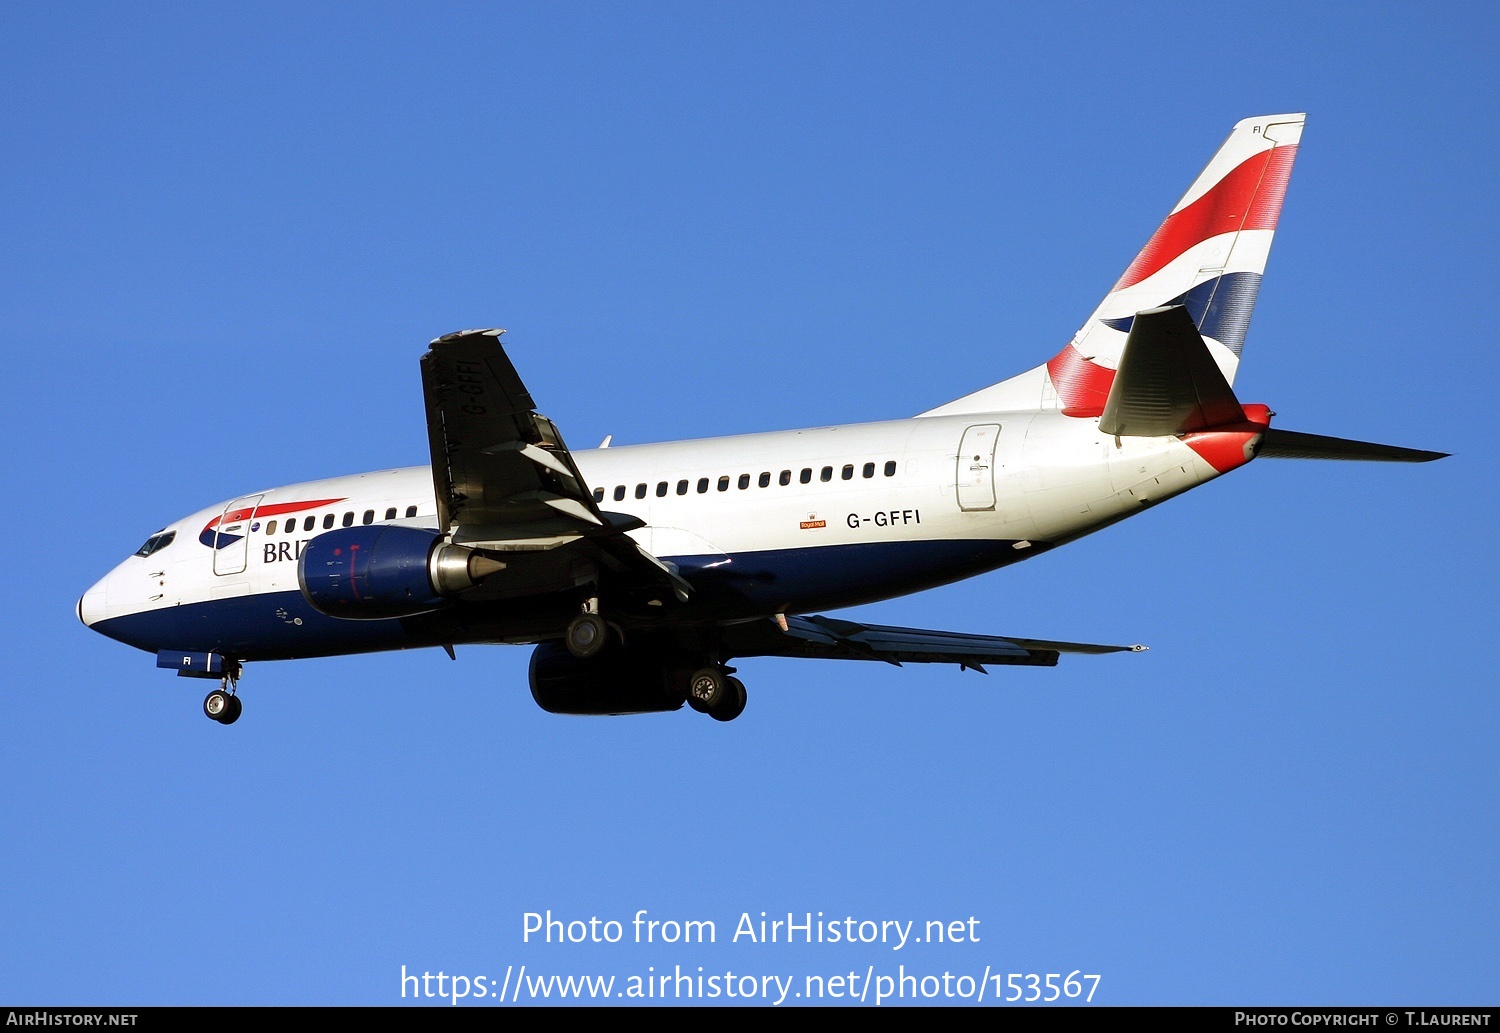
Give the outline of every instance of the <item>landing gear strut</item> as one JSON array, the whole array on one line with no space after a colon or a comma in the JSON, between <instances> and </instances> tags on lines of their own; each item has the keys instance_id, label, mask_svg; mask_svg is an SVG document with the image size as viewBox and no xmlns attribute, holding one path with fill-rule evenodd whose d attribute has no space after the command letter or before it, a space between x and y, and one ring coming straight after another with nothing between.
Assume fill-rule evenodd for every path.
<instances>
[{"instance_id":1,"label":"landing gear strut","mask_svg":"<svg viewBox=\"0 0 1500 1033\"><path fill-rule=\"evenodd\" d=\"M689 677L687 700L690 707L719 721L732 721L742 713L746 706L747 694L743 683L729 674L729 669L722 666L711 666L694 671Z\"/></svg>"}]
</instances>

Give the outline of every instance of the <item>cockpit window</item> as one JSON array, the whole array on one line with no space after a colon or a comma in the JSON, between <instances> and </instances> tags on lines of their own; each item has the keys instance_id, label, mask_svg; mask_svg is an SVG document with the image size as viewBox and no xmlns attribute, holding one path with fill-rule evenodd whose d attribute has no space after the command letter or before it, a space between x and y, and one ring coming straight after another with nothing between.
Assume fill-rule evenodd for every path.
<instances>
[{"instance_id":1,"label":"cockpit window","mask_svg":"<svg viewBox=\"0 0 1500 1033\"><path fill-rule=\"evenodd\" d=\"M151 536L135 554L139 557L147 557L165 548L172 543L175 537L175 531L164 531Z\"/></svg>"}]
</instances>

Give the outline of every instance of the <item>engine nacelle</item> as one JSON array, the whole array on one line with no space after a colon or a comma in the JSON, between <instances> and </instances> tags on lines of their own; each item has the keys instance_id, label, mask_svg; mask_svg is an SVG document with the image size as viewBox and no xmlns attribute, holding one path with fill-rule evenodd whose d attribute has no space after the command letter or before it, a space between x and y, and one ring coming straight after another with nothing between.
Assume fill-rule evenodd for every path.
<instances>
[{"instance_id":1,"label":"engine nacelle","mask_svg":"<svg viewBox=\"0 0 1500 1033\"><path fill-rule=\"evenodd\" d=\"M543 710L557 714L594 715L616 715L678 710L685 701L685 679L674 678L675 671L660 656L644 650L613 648L587 660L576 659L562 644L546 642L537 646L530 661L529 678L533 698Z\"/></svg>"},{"instance_id":2,"label":"engine nacelle","mask_svg":"<svg viewBox=\"0 0 1500 1033\"><path fill-rule=\"evenodd\" d=\"M329 531L308 541L298 561L298 577L303 595L314 608L327 615L347 619L384 619L411 616L444 606L451 597L504 568L505 564L466 547L444 544L442 535L434 530L393 525L364 525Z\"/></svg>"}]
</instances>

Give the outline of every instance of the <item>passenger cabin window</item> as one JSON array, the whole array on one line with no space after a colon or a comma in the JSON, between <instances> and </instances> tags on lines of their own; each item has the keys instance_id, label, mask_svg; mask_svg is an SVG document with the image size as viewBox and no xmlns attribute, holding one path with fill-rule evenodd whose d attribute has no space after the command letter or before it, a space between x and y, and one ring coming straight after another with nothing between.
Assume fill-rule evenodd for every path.
<instances>
[{"instance_id":1,"label":"passenger cabin window","mask_svg":"<svg viewBox=\"0 0 1500 1033\"><path fill-rule=\"evenodd\" d=\"M669 486L667 481L662 481L657 484L655 493L657 497L663 497L667 495Z\"/></svg>"},{"instance_id":2,"label":"passenger cabin window","mask_svg":"<svg viewBox=\"0 0 1500 1033\"><path fill-rule=\"evenodd\" d=\"M593 493L594 500L597 502L602 502L604 498L605 492L603 488L596 488Z\"/></svg>"},{"instance_id":3,"label":"passenger cabin window","mask_svg":"<svg viewBox=\"0 0 1500 1033\"><path fill-rule=\"evenodd\" d=\"M386 510L384 520L394 520L397 516L397 510L395 507L391 507Z\"/></svg>"},{"instance_id":4,"label":"passenger cabin window","mask_svg":"<svg viewBox=\"0 0 1500 1033\"><path fill-rule=\"evenodd\" d=\"M862 475L865 479L873 478L875 474L875 465L873 462L869 462L864 465Z\"/></svg>"},{"instance_id":5,"label":"passenger cabin window","mask_svg":"<svg viewBox=\"0 0 1500 1033\"><path fill-rule=\"evenodd\" d=\"M408 518L413 518L417 516L417 506L411 505L406 508L405 515ZM602 498L602 488L600 491L600 495Z\"/></svg>"},{"instance_id":6,"label":"passenger cabin window","mask_svg":"<svg viewBox=\"0 0 1500 1033\"><path fill-rule=\"evenodd\" d=\"M740 490L744 490L748 488L750 483L750 474L740 474L738 480L738 487Z\"/></svg>"},{"instance_id":7,"label":"passenger cabin window","mask_svg":"<svg viewBox=\"0 0 1500 1033\"><path fill-rule=\"evenodd\" d=\"M853 478L854 470L854 466L850 464L843 465L841 477L845 480L849 480Z\"/></svg>"},{"instance_id":8,"label":"passenger cabin window","mask_svg":"<svg viewBox=\"0 0 1500 1033\"><path fill-rule=\"evenodd\" d=\"M887 477L892 477L896 474L897 463L894 461L887 461L884 468L884 475Z\"/></svg>"},{"instance_id":9,"label":"passenger cabin window","mask_svg":"<svg viewBox=\"0 0 1500 1033\"><path fill-rule=\"evenodd\" d=\"M683 479L678 481L676 488L676 494L680 496L688 493L689 487L689 480Z\"/></svg>"},{"instance_id":10,"label":"passenger cabin window","mask_svg":"<svg viewBox=\"0 0 1500 1033\"><path fill-rule=\"evenodd\" d=\"M626 489L624 485L618 485L614 490L613 497L615 501L622 501L625 497Z\"/></svg>"},{"instance_id":11,"label":"passenger cabin window","mask_svg":"<svg viewBox=\"0 0 1500 1033\"><path fill-rule=\"evenodd\" d=\"M304 531L310 531L314 529L316 520L315 516L309 516L305 518L303 527Z\"/></svg>"},{"instance_id":12,"label":"passenger cabin window","mask_svg":"<svg viewBox=\"0 0 1500 1033\"><path fill-rule=\"evenodd\" d=\"M799 479L801 484L806 484L810 483L812 476L812 472L811 468L802 468Z\"/></svg>"},{"instance_id":13,"label":"passenger cabin window","mask_svg":"<svg viewBox=\"0 0 1500 1033\"><path fill-rule=\"evenodd\" d=\"M824 466L820 472L820 480L823 482L827 482L832 480L833 472L833 468L830 466Z\"/></svg>"},{"instance_id":14,"label":"passenger cabin window","mask_svg":"<svg viewBox=\"0 0 1500 1033\"><path fill-rule=\"evenodd\" d=\"M375 517L375 513L373 509L365 511L362 518L362 524L367 525L373 523Z\"/></svg>"},{"instance_id":15,"label":"passenger cabin window","mask_svg":"<svg viewBox=\"0 0 1500 1033\"><path fill-rule=\"evenodd\" d=\"M175 537L175 531L160 532L150 537L134 555L140 557L147 557L165 548L172 543Z\"/></svg>"},{"instance_id":16,"label":"passenger cabin window","mask_svg":"<svg viewBox=\"0 0 1500 1033\"><path fill-rule=\"evenodd\" d=\"M344 514L342 521L342 526L347 527L352 526L355 514L351 511Z\"/></svg>"},{"instance_id":17,"label":"passenger cabin window","mask_svg":"<svg viewBox=\"0 0 1500 1033\"><path fill-rule=\"evenodd\" d=\"M790 470L782 470L779 476L779 484L782 486L786 486L790 484L792 475Z\"/></svg>"},{"instance_id":18,"label":"passenger cabin window","mask_svg":"<svg viewBox=\"0 0 1500 1033\"><path fill-rule=\"evenodd\" d=\"M286 520L284 524L284 533L291 534L296 531L298 521L296 517L293 517Z\"/></svg>"},{"instance_id":19,"label":"passenger cabin window","mask_svg":"<svg viewBox=\"0 0 1500 1033\"><path fill-rule=\"evenodd\" d=\"M646 497L647 489L647 485L644 483L640 483L636 486L634 495L636 499L643 499Z\"/></svg>"},{"instance_id":20,"label":"passenger cabin window","mask_svg":"<svg viewBox=\"0 0 1500 1033\"><path fill-rule=\"evenodd\" d=\"M277 526L277 521L273 519L268 522L266 526L266 533L269 535L274 534Z\"/></svg>"},{"instance_id":21,"label":"passenger cabin window","mask_svg":"<svg viewBox=\"0 0 1500 1033\"><path fill-rule=\"evenodd\" d=\"M721 493L728 490L730 482L730 478L726 475L719 477L717 488Z\"/></svg>"},{"instance_id":22,"label":"passenger cabin window","mask_svg":"<svg viewBox=\"0 0 1500 1033\"><path fill-rule=\"evenodd\" d=\"M768 487L770 482L770 472L763 472L759 475L758 482L758 487L763 488Z\"/></svg>"},{"instance_id":23,"label":"passenger cabin window","mask_svg":"<svg viewBox=\"0 0 1500 1033\"><path fill-rule=\"evenodd\" d=\"M710 478L704 477L699 479L697 486L697 493L705 493L708 491L710 483Z\"/></svg>"},{"instance_id":24,"label":"passenger cabin window","mask_svg":"<svg viewBox=\"0 0 1500 1033\"><path fill-rule=\"evenodd\" d=\"M324 516L323 525L324 529L328 529L333 527L335 520L335 516L332 512Z\"/></svg>"}]
</instances>

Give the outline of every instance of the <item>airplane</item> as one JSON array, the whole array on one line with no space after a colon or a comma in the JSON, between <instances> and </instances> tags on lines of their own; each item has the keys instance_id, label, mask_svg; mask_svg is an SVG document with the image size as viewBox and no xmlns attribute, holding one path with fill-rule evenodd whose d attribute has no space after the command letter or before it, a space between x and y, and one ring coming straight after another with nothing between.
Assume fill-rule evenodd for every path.
<instances>
[{"instance_id":1,"label":"airplane","mask_svg":"<svg viewBox=\"0 0 1500 1033\"><path fill-rule=\"evenodd\" d=\"M1426 462L1446 454L1278 429L1266 404L1241 403L1231 388L1306 118L1298 112L1241 120L1070 342L1042 365L906 419L663 443L570 451L554 423L539 412L494 328L438 336L421 359L431 464L250 491L169 523L83 595L75 609L86 627L157 656L157 666L219 683L203 701L205 715L228 726L242 714L238 686L245 663L412 648L497 643L533 645L528 681L536 704L555 714L625 714L692 709L729 722L745 709L747 694L729 661L758 655L953 665L986 673L986 665L1054 666L1061 656L1144 649L864 624L818 613L917 592L1017 563L1090 534L1263 457Z\"/></svg>"}]
</instances>

